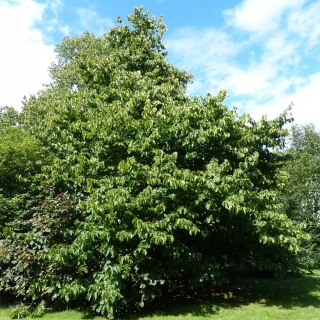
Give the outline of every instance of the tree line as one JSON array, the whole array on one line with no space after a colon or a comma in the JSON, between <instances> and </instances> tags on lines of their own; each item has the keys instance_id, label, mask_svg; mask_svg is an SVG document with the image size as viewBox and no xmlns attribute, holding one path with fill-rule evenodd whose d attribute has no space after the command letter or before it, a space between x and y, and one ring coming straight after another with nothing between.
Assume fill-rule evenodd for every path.
<instances>
[{"instance_id":1,"label":"tree line","mask_svg":"<svg viewBox=\"0 0 320 320\"><path fill-rule=\"evenodd\" d=\"M56 47L57 61L50 68L51 82L38 94L25 99L21 113L7 106L0 110L0 271L0 290L25 302L18 314L32 312L36 317L48 308L82 306L94 313L113 317L121 313L145 306L161 295L179 285L196 288L211 284L219 285L228 281L230 273L236 269L268 271L278 276L319 267L319 218L320 210L319 167L320 136L313 125L302 126L294 125L288 130L283 127L292 122L288 108L277 119L256 121L248 114L239 114L224 103L226 92L222 91L216 96L193 97L186 94L186 89L193 76L169 63L162 39L166 27L161 18L153 18L137 7L124 25L119 18L118 25L100 38L88 33L72 38L67 37Z\"/></svg>"}]
</instances>

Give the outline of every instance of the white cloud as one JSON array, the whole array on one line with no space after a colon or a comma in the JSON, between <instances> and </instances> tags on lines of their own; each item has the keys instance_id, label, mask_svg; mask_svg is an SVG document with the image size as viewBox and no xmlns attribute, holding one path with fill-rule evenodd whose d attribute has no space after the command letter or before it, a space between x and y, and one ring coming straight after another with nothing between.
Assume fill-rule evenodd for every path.
<instances>
[{"instance_id":1,"label":"white cloud","mask_svg":"<svg viewBox=\"0 0 320 320\"><path fill-rule=\"evenodd\" d=\"M40 30L36 28L36 24L41 22L46 6L35 1L31 0L0 0L0 41L1 45L0 56L0 106L9 105L19 109L21 108L21 101L24 95L34 94L42 88L42 84L49 82L48 68L55 57L53 46L45 44L45 39L43 34Z\"/></svg>"},{"instance_id":2,"label":"white cloud","mask_svg":"<svg viewBox=\"0 0 320 320\"><path fill-rule=\"evenodd\" d=\"M320 130L320 75L320 71L307 77L304 85L300 86L298 90L296 90L294 94L289 96L285 96L281 99L283 104L285 99L287 102L290 97L294 102L294 106L292 111L293 115L298 122L304 124L312 122L316 124L318 129Z\"/></svg>"},{"instance_id":3,"label":"white cloud","mask_svg":"<svg viewBox=\"0 0 320 320\"><path fill-rule=\"evenodd\" d=\"M302 37L306 39L307 48L309 48L319 44L320 36L319 18L320 16L320 1L315 1L307 7L302 10L298 10L291 13L288 20L288 27L289 31L298 33Z\"/></svg>"},{"instance_id":4,"label":"white cloud","mask_svg":"<svg viewBox=\"0 0 320 320\"><path fill-rule=\"evenodd\" d=\"M184 28L175 33L168 41L167 47L170 55L177 58L177 65L191 72L195 72L197 75L193 84L188 90L189 94L194 94L210 88L217 91L222 86L221 79L221 74L225 75L232 72L235 66L231 66L229 62L235 57L246 44L244 43L236 43L229 37L228 33L211 28L203 30L197 30L193 28Z\"/></svg>"},{"instance_id":5,"label":"white cloud","mask_svg":"<svg viewBox=\"0 0 320 320\"><path fill-rule=\"evenodd\" d=\"M48 7L49 5L50 9L56 12L57 12L60 7L61 9L62 3L62 1L60 0L52 0L48 2Z\"/></svg>"},{"instance_id":6,"label":"white cloud","mask_svg":"<svg viewBox=\"0 0 320 320\"><path fill-rule=\"evenodd\" d=\"M179 50L186 52L188 56L187 60L188 59L193 58L191 59L197 63L201 63L205 59L214 57L220 60L232 56L236 55L239 50L244 45L235 42L230 37L227 32L225 32L211 28L199 30L197 30L194 28L185 28L180 30L174 35L175 41L169 43L169 48L174 51ZM188 60L186 62L190 63ZM214 46L212 45L214 42Z\"/></svg>"},{"instance_id":7,"label":"white cloud","mask_svg":"<svg viewBox=\"0 0 320 320\"><path fill-rule=\"evenodd\" d=\"M61 33L65 36L69 36L71 32L71 27L68 25L63 25L65 26L60 26L59 29Z\"/></svg>"},{"instance_id":8,"label":"white cloud","mask_svg":"<svg viewBox=\"0 0 320 320\"><path fill-rule=\"evenodd\" d=\"M235 104L238 108L244 109L257 119L262 117L262 115L267 114L269 119L276 117L292 102L294 103L292 114L296 122L301 124L314 123L320 131L320 90L319 92L320 84L320 72L319 72L304 79L295 79L299 89L292 94L284 94L271 99L266 103L260 104L253 100L243 101L245 100L236 101Z\"/></svg>"},{"instance_id":9,"label":"white cloud","mask_svg":"<svg viewBox=\"0 0 320 320\"><path fill-rule=\"evenodd\" d=\"M109 18L100 18L97 12L91 9L85 8L78 8L76 11L77 16L79 17L79 21L81 28L80 34L84 32L82 31L88 31L96 33L97 35L101 35L107 32L109 28L113 27L114 25L113 21Z\"/></svg>"},{"instance_id":10,"label":"white cloud","mask_svg":"<svg viewBox=\"0 0 320 320\"><path fill-rule=\"evenodd\" d=\"M204 90L212 92L222 89L228 89L232 95L250 95L254 93L261 99L265 99L269 95L273 85L274 80L282 69L288 65L295 65L298 61L297 57L292 56L296 46L296 43L284 43L285 41L281 35L276 36L271 38L263 45L264 49L262 55L255 54L250 42L245 40L239 42L226 32L214 29L208 29L201 31L184 30L176 34L169 41L168 49L177 59L179 65L196 73L197 88L193 85L189 90L190 95L197 91L202 87ZM282 83L277 86L277 91L285 85L286 89L289 85L280 76L278 82ZM241 61L237 57L242 54Z\"/></svg>"},{"instance_id":11,"label":"white cloud","mask_svg":"<svg viewBox=\"0 0 320 320\"><path fill-rule=\"evenodd\" d=\"M307 0L270 0L266 1L256 0L245 0L239 5L232 9L226 10L223 13L228 24L232 26L245 31L263 34L277 29L283 15L290 9L295 9L301 7Z\"/></svg>"},{"instance_id":12,"label":"white cloud","mask_svg":"<svg viewBox=\"0 0 320 320\"><path fill-rule=\"evenodd\" d=\"M290 103L294 102L293 114L297 123L314 122L320 130L320 70L318 46L320 42L320 1L292 0L272 0L265 2L258 0L244 0L241 4L223 13L226 19L225 25L220 29L183 29L173 35L168 40L169 57L179 66L195 74L195 83L187 90L191 94L203 94L207 92L216 93L222 89L228 89L232 103L241 111L249 112L256 117L266 114L271 118L280 114Z\"/></svg>"}]
</instances>

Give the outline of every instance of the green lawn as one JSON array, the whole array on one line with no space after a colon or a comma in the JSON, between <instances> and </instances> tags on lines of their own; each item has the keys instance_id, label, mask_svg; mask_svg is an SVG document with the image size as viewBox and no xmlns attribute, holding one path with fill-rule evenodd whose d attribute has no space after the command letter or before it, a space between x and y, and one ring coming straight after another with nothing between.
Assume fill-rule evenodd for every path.
<instances>
[{"instance_id":1,"label":"green lawn","mask_svg":"<svg viewBox=\"0 0 320 320\"><path fill-rule=\"evenodd\" d=\"M237 285L227 287L222 290L216 291L198 292L187 297L177 296L170 297L169 301L162 301L160 305L154 310L141 314L127 315L122 319L151 320L185 320L189 319L194 320L226 319L230 320L237 319L251 319L255 320L272 319L320 319L320 271L315 271L314 274L298 277L290 277L282 279L245 277L239 278L236 280ZM80 312L69 311L59 313L47 314L41 319L66 319L70 320L81 319L105 319L101 317L89 317ZM0 320L9 320L10 308L4 308L0 310Z\"/></svg>"}]
</instances>

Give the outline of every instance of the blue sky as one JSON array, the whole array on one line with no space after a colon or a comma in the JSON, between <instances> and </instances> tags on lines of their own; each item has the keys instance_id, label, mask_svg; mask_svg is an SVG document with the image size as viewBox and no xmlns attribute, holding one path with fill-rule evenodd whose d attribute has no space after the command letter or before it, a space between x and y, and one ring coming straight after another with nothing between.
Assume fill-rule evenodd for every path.
<instances>
[{"instance_id":1,"label":"blue sky","mask_svg":"<svg viewBox=\"0 0 320 320\"><path fill-rule=\"evenodd\" d=\"M190 95L204 95L207 91L215 95L222 89L228 90L230 95L226 102L230 107L236 106L240 112L250 112L256 119L266 113L270 119L278 115L293 101L294 105L292 113L298 123L315 123L320 131L320 0L311 1L305 0L226 0L222 1L214 0L89 0L0 0L0 105L11 105L20 110L22 97L34 94L42 88L42 84L50 81L47 70L51 62L55 59L54 46L60 42L64 36L77 36L88 30L99 36L112 27L117 16L124 17L132 12L133 8L141 5L150 10L150 15L163 15L168 28L164 38L169 54L168 59L178 67L185 69L194 74L194 83L187 89Z\"/></svg>"}]
</instances>

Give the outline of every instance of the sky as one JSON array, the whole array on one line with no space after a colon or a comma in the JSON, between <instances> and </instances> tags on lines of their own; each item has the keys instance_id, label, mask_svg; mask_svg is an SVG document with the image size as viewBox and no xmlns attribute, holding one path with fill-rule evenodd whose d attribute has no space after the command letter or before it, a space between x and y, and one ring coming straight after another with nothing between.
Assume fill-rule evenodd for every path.
<instances>
[{"instance_id":1,"label":"sky","mask_svg":"<svg viewBox=\"0 0 320 320\"><path fill-rule=\"evenodd\" d=\"M293 103L292 113L297 124L314 123L320 131L320 0L223 0L80 0L0 0L0 106L9 105L21 111L23 96L28 97L42 89L44 84L50 82L48 68L55 59L54 47L66 36L73 37L88 31L100 36L114 26L118 16L123 18L132 13L134 7L142 6L150 11L150 15L163 16L168 29L164 37L169 55L168 60L179 68L187 70L195 76L193 82L188 88L188 94L193 95L218 94L219 90L226 90L230 93L225 103L230 107L236 106L240 114L246 111L258 120L263 114L272 120Z\"/></svg>"}]
</instances>

